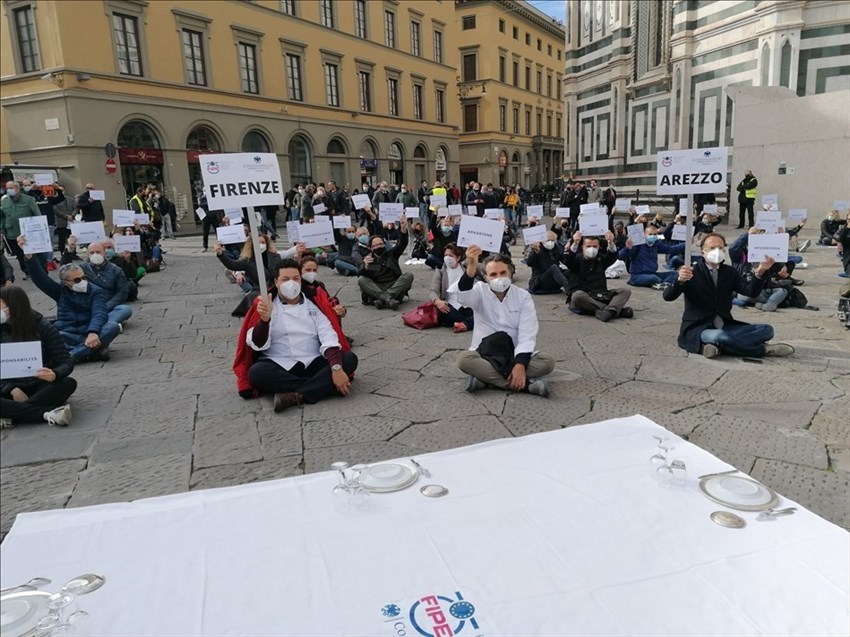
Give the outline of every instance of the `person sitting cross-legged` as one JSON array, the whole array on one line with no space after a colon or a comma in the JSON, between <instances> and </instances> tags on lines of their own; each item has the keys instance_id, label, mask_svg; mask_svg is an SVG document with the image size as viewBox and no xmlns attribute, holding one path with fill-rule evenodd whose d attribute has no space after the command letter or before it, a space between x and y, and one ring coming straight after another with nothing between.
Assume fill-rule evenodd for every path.
<instances>
[{"instance_id":1,"label":"person sitting cross-legged","mask_svg":"<svg viewBox=\"0 0 850 637\"><path fill-rule=\"evenodd\" d=\"M634 314L632 308L625 306L631 295L631 291L624 289L608 290L605 270L617 260L617 253L613 233L607 231L603 241L597 236L583 236L579 231L574 234L572 242L565 252L565 263L571 274L572 292L569 303L569 310L577 314L593 314L597 319L606 322L614 318L632 318Z\"/></svg>"},{"instance_id":2,"label":"person sitting cross-legged","mask_svg":"<svg viewBox=\"0 0 850 637\"><path fill-rule=\"evenodd\" d=\"M732 300L736 293L749 297L756 297L761 293L766 277L776 260L767 256L753 271L751 277L737 268L726 264L729 260L726 250L726 239L718 233L710 233L703 237L700 244L703 256L692 266L683 266L679 269L676 282L662 293L665 301L673 301L684 294L685 301L678 341L679 347L691 353L701 353L707 358L713 358L721 354L746 357L785 356L794 353L794 348L784 343L767 343L774 335L773 326L766 324L748 324L734 319L731 314Z\"/></svg>"},{"instance_id":3,"label":"person sitting cross-legged","mask_svg":"<svg viewBox=\"0 0 850 637\"><path fill-rule=\"evenodd\" d=\"M391 248L387 247L384 237L380 235L372 235L369 240L370 253L364 258L359 270L358 283L364 303L373 305L378 309L390 308L394 310L398 308L405 295L411 288L414 278L412 273L402 273L398 259L403 255L408 243L406 220L403 216L401 222L401 234L398 242Z\"/></svg>"},{"instance_id":4,"label":"person sitting cross-legged","mask_svg":"<svg viewBox=\"0 0 850 637\"><path fill-rule=\"evenodd\" d=\"M668 271L658 271L658 254L680 254L684 252L685 244L668 245L659 241L659 229L652 224L645 227L645 244L634 245L630 239L626 241L625 247L619 251L619 258L627 263L630 276L627 282L628 285L639 287L652 287L656 289L662 289L673 282L677 276L676 270Z\"/></svg>"},{"instance_id":5,"label":"person sitting cross-legged","mask_svg":"<svg viewBox=\"0 0 850 637\"><path fill-rule=\"evenodd\" d=\"M89 282L95 285L103 291L106 306L110 321L122 324L132 316L132 309L126 304L129 294L129 284L128 279L123 269L112 263L106 257L106 251L104 245L98 242L88 244L88 261L82 261L78 266L84 271Z\"/></svg>"},{"instance_id":6,"label":"person sitting cross-legged","mask_svg":"<svg viewBox=\"0 0 850 637\"><path fill-rule=\"evenodd\" d=\"M534 293L547 293L562 290L569 299L570 284L565 271L560 268L564 250L556 243L557 237L555 232L547 231L547 240L541 243L532 243L526 262L528 266L532 268L532 273L528 284L529 292Z\"/></svg>"},{"instance_id":7,"label":"person sitting cross-legged","mask_svg":"<svg viewBox=\"0 0 850 637\"><path fill-rule=\"evenodd\" d=\"M256 307L256 312L247 316L243 328L246 345L256 353L247 373L252 387L261 392L274 394L274 410L279 413L288 407L317 402L335 390L344 397L350 393L351 376L357 368L357 357L353 352L343 351L336 331L321 310L302 293L301 265L292 259L283 259L278 263L275 275L276 295L261 295ZM241 357L237 350L237 361Z\"/></svg>"},{"instance_id":8,"label":"person sitting cross-legged","mask_svg":"<svg viewBox=\"0 0 850 637\"><path fill-rule=\"evenodd\" d=\"M484 262L485 282L475 280L482 251L479 246L470 246L466 252L467 261L466 270L458 282L458 301L473 310L475 320L470 348L458 356L457 365L468 377L466 391L473 392L490 386L501 389L526 392L546 397L550 394L549 382L542 378L553 371L555 362L552 357L535 351L539 327L534 303L528 291L512 285L513 265L509 257L502 254L491 254Z\"/></svg>"},{"instance_id":9,"label":"person sitting cross-legged","mask_svg":"<svg viewBox=\"0 0 850 637\"><path fill-rule=\"evenodd\" d=\"M464 256L464 250L452 242L445 246L442 267L435 270L431 282L430 297L433 304L438 310L437 318L439 326L452 327L455 333L461 333L472 329L474 322L474 317L472 309L462 305L458 299L459 290L458 283L465 269Z\"/></svg>"}]
</instances>

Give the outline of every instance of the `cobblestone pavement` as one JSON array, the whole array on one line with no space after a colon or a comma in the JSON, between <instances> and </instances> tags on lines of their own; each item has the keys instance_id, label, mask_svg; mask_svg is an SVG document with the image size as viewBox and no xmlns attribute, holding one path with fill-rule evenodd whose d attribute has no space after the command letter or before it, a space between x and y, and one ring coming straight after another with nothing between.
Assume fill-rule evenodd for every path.
<instances>
[{"instance_id":1,"label":"cobblestone pavement","mask_svg":"<svg viewBox=\"0 0 850 637\"><path fill-rule=\"evenodd\" d=\"M503 437L518 436L641 413L843 527L850 528L850 350L847 333L835 317L840 266L832 249L813 247L805 255L809 268L798 272L811 303L821 306L820 312L792 309L765 315L755 309L735 309L735 315L752 323L766 318L775 326L777 338L798 348L794 357L755 364L732 358L709 360L682 352L675 343L682 303L664 303L658 291L633 288L634 319L603 322L567 313L561 295L535 296L541 326L538 347L557 358L551 399L489 390L469 395L454 360L471 338L442 328L419 332L403 326L400 313L361 306L355 278L344 278L323 268L320 275L350 308L345 324L360 361L352 395L274 415L270 398L246 401L237 396L231 365L239 319L229 316L240 296L211 252L202 253L198 236L165 241L168 268L145 277L128 329L113 342L111 362L80 365L74 374L80 385L72 400L74 417L71 427L23 426L0 432L2 476L1 534L7 532L18 512L115 502L327 470L332 461L366 462L450 448ZM423 266L410 266L416 277L407 310L426 298L431 271ZM23 282L38 309L52 316L56 308L28 282ZM518 284L527 284L528 268L518 265Z\"/></svg>"}]
</instances>

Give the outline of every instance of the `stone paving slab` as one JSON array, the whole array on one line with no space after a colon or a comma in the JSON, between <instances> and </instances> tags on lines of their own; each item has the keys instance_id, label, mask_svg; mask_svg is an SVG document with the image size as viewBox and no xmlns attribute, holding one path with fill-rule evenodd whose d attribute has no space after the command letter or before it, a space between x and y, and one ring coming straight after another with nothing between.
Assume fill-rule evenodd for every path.
<instances>
[{"instance_id":1,"label":"stone paving slab","mask_svg":"<svg viewBox=\"0 0 850 637\"><path fill-rule=\"evenodd\" d=\"M260 481L289 477L303 474L302 461L301 455L275 458L248 463L221 465L213 467L200 469L193 472L190 487L193 490L232 486Z\"/></svg>"},{"instance_id":2,"label":"stone paving slab","mask_svg":"<svg viewBox=\"0 0 850 637\"><path fill-rule=\"evenodd\" d=\"M74 491L80 474L86 467L86 460L82 458L0 468L0 482L3 486L2 508L0 506L0 532L7 533L11 526L17 513L46 510L64 507Z\"/></svg>"}]
</instances>

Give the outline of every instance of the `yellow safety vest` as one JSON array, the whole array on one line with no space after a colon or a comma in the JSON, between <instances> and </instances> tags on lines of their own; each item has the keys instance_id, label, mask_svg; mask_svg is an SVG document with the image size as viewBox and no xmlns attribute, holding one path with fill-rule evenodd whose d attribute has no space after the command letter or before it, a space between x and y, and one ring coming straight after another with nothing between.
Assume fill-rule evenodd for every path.
<instances>
[{"instance_id":1,"label":"yellow safety vest","mask_svg":"<svg viewBox=\"0 0 850 637\"><path fill-rule=\"evenodd\" d=\"M439 187L441 188L434 188L432 191L432 195L440 195L447 196L447 189L445 188ZM434 206L430 206L430 211L434 211L436 210Z\"/></svg>"},{"instance_id":2,"label":"yellow safety vest","mask_svg":"<svg viewBox=\"0 0 850 637\"><path fill-rule=\"evenodd\" d=\"M756 197L757 189L755 188L751 188L753 189L749 189L745 190L745 197L749 199L755 199Z\"/></svg>"}]
</instances>

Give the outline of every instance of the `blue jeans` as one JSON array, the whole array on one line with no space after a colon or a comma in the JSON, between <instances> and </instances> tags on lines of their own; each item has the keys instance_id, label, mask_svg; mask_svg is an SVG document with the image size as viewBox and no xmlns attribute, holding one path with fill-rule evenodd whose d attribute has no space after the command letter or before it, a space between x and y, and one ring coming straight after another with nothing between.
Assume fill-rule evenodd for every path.
<instances>
[{"instance_id":1,"label":"blue jeans","mask_svg":"<svg viewBox=\"0 0 850 637\"><path fill-rule=\"evenodd\" d=\"M668 271L666 272L646 273L632 274L627 282L628 285L640 287L649 287L652 285L662 283L674 283L679 275L676 271Z\"/></svg>"},{"instance_id":2,"label":"blue jeans","mask_svg":"<svg viewBox=\"0 0 850 637\"><path fill-rule=\"evenodd\" d=\"M300 217L300 207L294 206L290 208L290 221L299 221Z\"/></svg>"},{"instance_id":3,"label":"blue jeans","mask_svg":"<svg viewBox=\"0 0 850 637\"><path fill-rule=\"evenodd\" d=\"M357 275L358 271L358 267L353 264L337 258L334 265L336 270L341 274L348 276Z\"/></svg>"},{"instance_id":4,"label":"blue jeans","mask_svg":"<svg viewBox=\"0 0 850 637\"><path fill-rule=\"evenodd\" d=\"M703 344L714 344L724 353L737 356L760 357L764 356L765 350L764 343L774 337L774 331L771 325L765 324L754 324L752 325L728 325L720 329L706 329L701 332L700 339Z\"/></svg>"},{"instance_id":5,"label":"blue jeans","mask_svg":"<svg viewBox=\"0 0 850 637\"><path fill-rule=\"evenodd\" d=\"M64 342L72 358L75 363L84 361L97 351L86 346L85 341L88 334L82 335L66 332L60 332ZM107 347L120 332L118 323L107 321L98 335L101 342L101 349Z\"/></svg>"},{"instance_id":6,"label":"blue jeans","mask_svg":"<svg viewBox=\"0 0 850 637\"><path fill-rule=\"evenodd\" d=\"M109 322L122 323L132 317L132 310L128 305L119 304L109 311L108 318Z\"/></svg>"}]
</instances>

